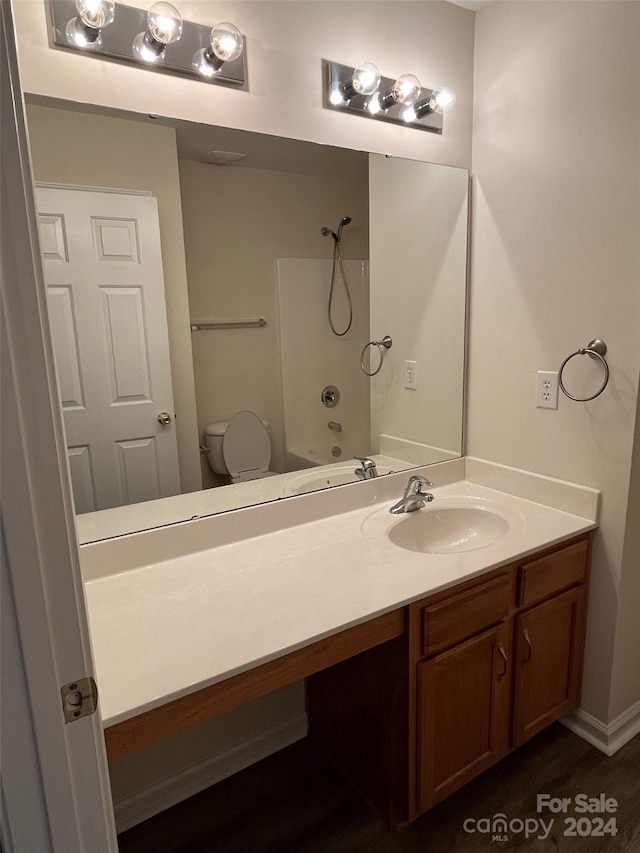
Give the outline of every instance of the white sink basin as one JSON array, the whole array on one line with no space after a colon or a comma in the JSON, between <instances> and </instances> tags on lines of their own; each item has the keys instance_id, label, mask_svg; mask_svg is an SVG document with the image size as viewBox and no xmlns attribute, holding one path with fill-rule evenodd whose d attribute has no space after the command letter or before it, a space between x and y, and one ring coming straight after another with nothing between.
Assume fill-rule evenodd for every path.
<instances>
[{"instance_id":1,"label":"white sink basin","mask_svg":"<svg viewBox=\"0 0 640 853\"><path fill-rule=\"evenodd\" d=\"M444 499L439 505L437 500L427 508L409 513L391 528L387 534L390 541L401 548L415 552L439 554L458 553L480 549L492 545L507 534L515 520L517 527L518 518L514 518L512 512L481 501L458 499Z\"/></svg>"},{"instance_id":2,"label":"white sink basin","mask_svg":"<svg viewBox=\"0 0 640 853\"><path fill-rule=\"evenodd\" d=\"M355 461L348 466L326 466L320 471L311 471L294 478L284 488L284 495L300 495L334 486L358 482L355 472L358 463ZM391 469L386 466L378 466L378 476L390 473Z\"/></svg>"}]
</instances>

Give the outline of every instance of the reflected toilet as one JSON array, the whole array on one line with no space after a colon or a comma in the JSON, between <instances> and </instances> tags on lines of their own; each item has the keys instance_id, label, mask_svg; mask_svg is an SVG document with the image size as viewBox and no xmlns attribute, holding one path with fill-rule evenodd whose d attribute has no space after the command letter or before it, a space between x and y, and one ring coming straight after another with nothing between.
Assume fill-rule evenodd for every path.
<instances>
[{"instance_id":1,"label":"reflected toilet","mask_svg":"<svg viewBox=\"0 0 640 853\"><path fill-rule=\"evenodd\" d=\"M213 473L230 476L232 483L244 482L276 475L268 469L271 457L271 445L267 422L251 411L244 410L237 413L229 420L210 424L206 426L205 437L209 464Z\"/></svg>"}]
</instances>

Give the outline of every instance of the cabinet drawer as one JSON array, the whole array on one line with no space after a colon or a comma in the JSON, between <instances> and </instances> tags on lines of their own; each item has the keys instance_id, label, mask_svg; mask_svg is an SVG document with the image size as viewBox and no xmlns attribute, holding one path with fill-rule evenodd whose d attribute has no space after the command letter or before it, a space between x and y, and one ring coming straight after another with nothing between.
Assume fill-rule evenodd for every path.
<instances>
[{"instance_id":1,"label":"cabinet drawer","mask_svg":"<svg viewBox=\"0 0 640 853\"><path fill-rule=\"evenodd\" d=\"M531 561L519 567L518 606L527 606L543 599L553 594L585 580L587 568L588 550L588 539L580 541L546 556Z\"/></svg>"},{"instance_id":2,"label":"cabinet drawer","mask_svg":"<svg viewBox=\"0 0 640 853\"><path fill-rule=\"evenodd\" d=\"M431 655L465 639L499 622L507 617L511 598L511 578L509 573L477 586L465 592L454 595L434 605L424 607L421 612L422 632L422 655Z\"/></svg>"}]
</instances>

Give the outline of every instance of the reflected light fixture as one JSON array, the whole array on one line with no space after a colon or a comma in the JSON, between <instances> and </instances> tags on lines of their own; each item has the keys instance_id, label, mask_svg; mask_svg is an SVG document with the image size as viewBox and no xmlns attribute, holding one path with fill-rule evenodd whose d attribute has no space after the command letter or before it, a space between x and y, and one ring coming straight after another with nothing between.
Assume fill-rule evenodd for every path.
<instances>
[{"instance_id":1,"label":"reflected light fixture","mask_svg":"<svg viewBox=\"0 0 640 853\"><path fill-rule=\"evenodd\" d=\"M431 92L429 96L405 108L402 113L402 117L404 121L411 122L433 113L439 114L449 111L455 105L456 97L455 91L450 86L441 86Z\"/></svg>"},{"instance_id":2,"label":"reflected light fixture","mask_svg":"<svg viewBox=\"0 0 640 853\"><path fill-rule=\"evenodd\" d=\"M195 52L192 59L192 65L195 71L206 77L210 77L219 72L222 65L226 62L232 61L240 57L244 48L243 38L238 28L228 22L222 22L214 27L211 31L210 42L206 48L202 48Z\"/></svg>"},{"instance_id":3,"label":"reflected light fixture","mask_svg":"<svg viewBox=\"0 0 640 853\"><path fill-rule=\"evenodd\" d=\"M337 105L348 102L355 96L370 96L379 88L381 78L379 70L375 64L367 61L362 63L354 68L350 76L344 80L333 84L329 97L332 104Z\"/></svg>"},{"instance_id":4,"label":"reflected light fixture","mask_svg":"<svg viewBox=\"0 0 640 853\"><path fill-rule=\"evenodd\" d=\"M138 33L133 41L133 52L135 57L147 63L155 63L163 60L167 45L177 42L180 38L183 30L183 20L179 11L171 4L162 0L150 6L147 17L147 27L146 31Z\"/></svg>"},{"instance_id":5,"label":"reflected light fixture","mask_svg":"<svg viewBox=\"0 0 640 853\"><path fill-rule=\"evenodd\" d=\"M102 30L113 22L115 15L115 0L76 0L75 5L77 16L69 20L65 28L66 40L70 45L84 49L96 48L100 45Z\"/></svg>"}]
</instances>

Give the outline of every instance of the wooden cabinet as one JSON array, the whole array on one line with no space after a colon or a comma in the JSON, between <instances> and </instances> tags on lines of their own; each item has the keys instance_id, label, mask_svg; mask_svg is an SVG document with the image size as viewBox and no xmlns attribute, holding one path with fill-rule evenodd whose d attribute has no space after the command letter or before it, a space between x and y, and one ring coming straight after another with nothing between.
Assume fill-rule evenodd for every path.
<instances>
[{"instance_id":1,"label":"wooden cabinet","mask_svg":"<svg viewBox=\"0 0 640 853\"><path fill-rule=\"evenodd\" d=\"M579 702L586 613L586 592L590 537L585 535L486 576L409 606L410 651L413 655L415 712L411 718L409 748L416 751L415 780L410 785L409 820L424 812L551 723L568 713Z\"/></svg>"},{"instance_id":2,"label":"wooden cabinet","mask_svg":"<svg viewBox=\"0 0 640 853\"><path fill-rule=\"evenodd\" d=\"M424 812L505 755L509 747L510 666L508 660L508 625L503 623L418 665L418 718L420 722L418 733L418 811Z\"/></svg>"},{"instance_id":3,"label":"wooden cabinet","mask_svg":"<svg viewBox=\"0 0 640 853\"><path fill-rule=\"evenodd\" d=\"M534 607L517 616L515 624L515 658L516 666L513 719L513 746L518 746L554 721L568 713L578 703L580 691L585 592L583 586L577 586Z\"/></svg>"},{"instance_id":4,"label":"wooden cabinet","mask_svg":"<svg viewBox=\"0 0 640 853\"><path fill-rule=\"evenodd\" d=\"M409 605L406 609L406 633L401 637L315 675L307 681L310 732L335 758L393 826L416 818L499 760L510 751L571 710L579 701L586 615L586 591L590 550L590 534L586 534Z\"/></svg>"}]
</instances>

